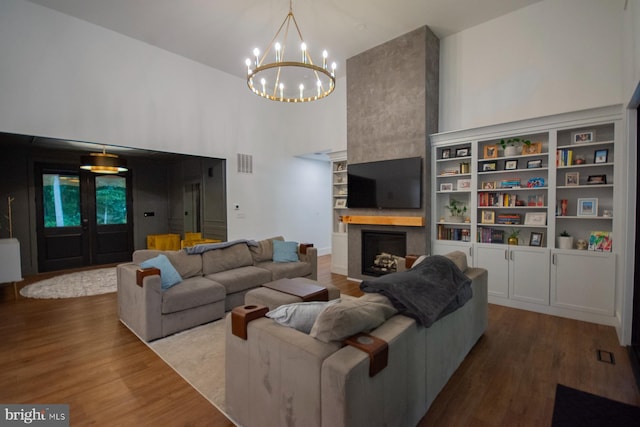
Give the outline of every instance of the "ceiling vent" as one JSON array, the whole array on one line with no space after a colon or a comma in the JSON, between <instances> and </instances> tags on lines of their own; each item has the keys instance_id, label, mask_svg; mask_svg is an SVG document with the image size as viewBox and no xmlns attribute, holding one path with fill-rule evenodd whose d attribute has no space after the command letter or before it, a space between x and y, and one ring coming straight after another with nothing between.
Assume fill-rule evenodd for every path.
<instances>
[{"instance_id":1,"label":"ceiling vent","mask_svg":"<svg viewBox=\"0 0 640 427\"><path fill-rule=\"evenodd\" d=\"M253 162L252 155L247 154L243 154L237 153L237 172L240 173L253 174Z\"/></svg>"}]
</instances>

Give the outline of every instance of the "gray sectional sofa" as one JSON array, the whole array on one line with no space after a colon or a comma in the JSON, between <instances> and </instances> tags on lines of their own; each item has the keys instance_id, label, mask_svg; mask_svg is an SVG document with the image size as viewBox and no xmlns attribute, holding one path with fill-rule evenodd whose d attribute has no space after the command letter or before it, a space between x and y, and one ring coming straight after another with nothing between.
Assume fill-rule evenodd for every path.
<instances>
[{"instance_id":1,"label":"gray sectional sofa","mask_svg":"<svg viewBox=\"0 0 640 427\"><path fill-rule=\"evenodd\" d=\"M317 276L317 248L303 246L302 252L298 246L298 262L273 262L273 240L285 241L282 236L258 241L240 241L223 248L190 254L185 250L174 251L138 250L134 252L132 262L119 265L117 269L118 311L120 320L143 340L150 341L221 318L235 306L243 305L246 292L268 282L282 278L306 277L315 280ZM182 278L181 282L165 290L161 286L161 278L158 274L139 278L140 264L159 255L164 254Z\"/></svg>"},{"instance_id":2,"label":"gray sectional sofa","mask_svg":"<svg viewBox=\"0 0 640 427\"><path fill-rule=\"evenodd\" d=\"M323 314L318 317L309 335L265 317L248 322L245 340L233 334L231 317L227 317L226 347L226 411L236 423L245 427L294 426L316 427L415 426L486 329L488 321L487 285L488 275L485 269L467 267L465 253L454 252L447 255L471 281L472 297L461 307L436 321L429 327L419 326L414 319L400 314L392 315L369 334L388 342L388 364L380 371L371 377L369 354L338 340L322 340L313 336ZM381 294L367 294L355 300L364 306L381 303ZM358 307L344 298L349 311ZM333 327L343 327L345 321L341 319ZM326 311L335 309L339 304L332 304Z\"/></svg>"}]
</instances>

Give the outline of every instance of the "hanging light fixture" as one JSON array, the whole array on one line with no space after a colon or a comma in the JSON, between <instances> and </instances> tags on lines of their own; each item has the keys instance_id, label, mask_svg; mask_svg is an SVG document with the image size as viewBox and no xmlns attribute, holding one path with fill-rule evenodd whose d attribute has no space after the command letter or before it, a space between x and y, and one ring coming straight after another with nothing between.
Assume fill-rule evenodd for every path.
<instances>
[{"instance_id":1,"label":"hanging light fixture","mask_svg":"<svg viewBox=\"0 0 640 427\"><path fill-rule=\"evenodd\" d=\"M81 164L80 168L94 173L109 174L116 174L120 172L126 172L128 169L126 160L120 158L116 155L106 153L106 147L103 146L103 150L102 153L91 153L88 155L81 157Z\"/></svg>"},{"instance_id":2,"label":"hanging light fixture","mask_svg":"<svg viewBox=\"0 0 640 427\"><path fill-rule=\"evenodd\" d=\"M288 102L308 102L324 98L333 92L335 85L335 76L336 62L332 63L330 69L327 65L328 52L324 50L322 54L322 66L314 64L307 48L292 10L292 0L290 0L289 12L262 56L259 49L255 48L253 52L253 59L249 58L246 61L248 86L255 94L273 101ZM293 23L299 39L299 43L289 43L289 45L296 45L297 49L291 48L293 52L288 54L297 60L285 57L287 40L291 23Z\"/></svg>"}]
</instances>

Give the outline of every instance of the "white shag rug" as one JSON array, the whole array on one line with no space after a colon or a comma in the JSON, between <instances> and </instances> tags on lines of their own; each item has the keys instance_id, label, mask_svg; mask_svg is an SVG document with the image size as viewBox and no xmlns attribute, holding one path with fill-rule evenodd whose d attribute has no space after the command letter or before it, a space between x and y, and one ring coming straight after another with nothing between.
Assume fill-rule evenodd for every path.
<instances>
[{"instance_id":1,"label":"white shag rug","mask_svg":"<svg viewBox=\"0 0 640 427\"><path fill-rule=\"evenodd\" d=\"M115 267L109 267L66 274L42 280L26 286L19 291L21 295L28 298L48 299L65 298L71 298L117 292L117 279Z\"/></svg>"}]
</instances>

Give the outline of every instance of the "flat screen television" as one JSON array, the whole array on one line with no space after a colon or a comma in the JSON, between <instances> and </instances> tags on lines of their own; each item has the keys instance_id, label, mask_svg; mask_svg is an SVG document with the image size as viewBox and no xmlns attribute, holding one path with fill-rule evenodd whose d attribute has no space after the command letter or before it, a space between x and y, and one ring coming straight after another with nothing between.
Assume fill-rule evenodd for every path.
<instances>
[{"instance_id":1,"label":"flat screen television","mask_svg":"<svg viewBox=\"0 0 640 427\"><path fill-rule=\"evenodd\" d=\"M347 208L401 209L418 209L422 207L422 158L418 157L400 159L351 164L347 168L348 179Z\"/></svg>"}]
</instances>

